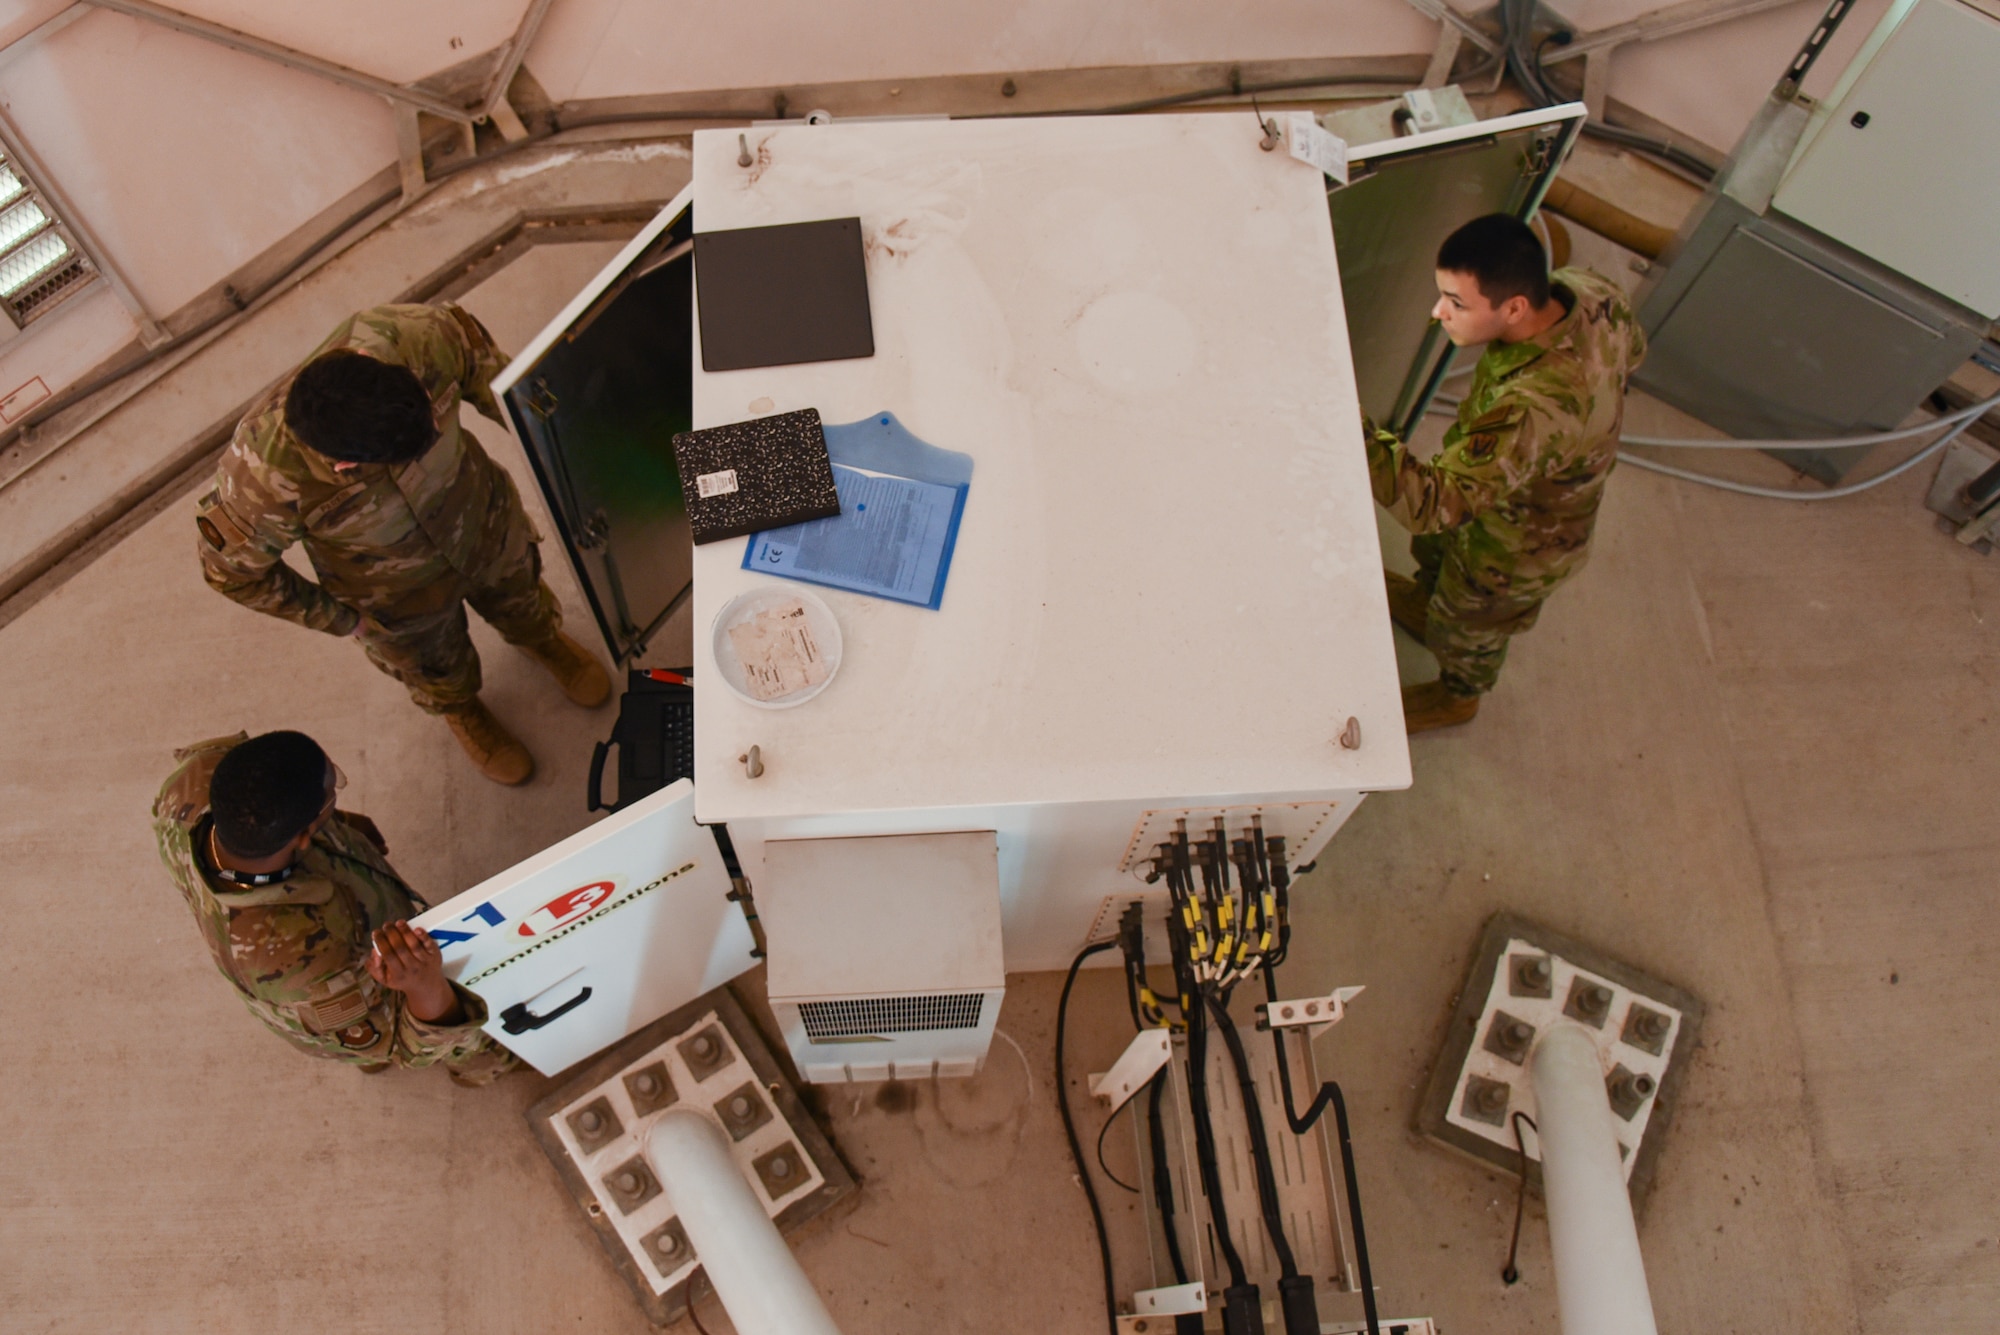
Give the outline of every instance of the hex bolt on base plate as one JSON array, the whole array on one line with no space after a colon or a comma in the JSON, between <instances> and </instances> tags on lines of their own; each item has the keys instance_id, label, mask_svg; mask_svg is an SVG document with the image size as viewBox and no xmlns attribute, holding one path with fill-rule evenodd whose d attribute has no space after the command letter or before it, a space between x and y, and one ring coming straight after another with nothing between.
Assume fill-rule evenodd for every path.
<instances>
[{"instance_id":1,"label":"hex bolt on base plate","mask_svg":"<svg viewBox=\"0 0 2000 1335\"><path fill-rule=\"evenodd\" d=\"M1535 1026L1503 1011L1495 1011L1487 1029L1483 1049L1515 1065L1523 1065L1530 1051L1537 1032Z\"/></svg>"},{"instance_id":2,"label":"hex bolt on base plate","mask_svg":"<svg viewBox=\"0 0 2000 1335\"><path fill-rule=\"evenodd\" d=\"M1485 1166L1511 1174L1521 1171L1513 1114L1537 1112L1530 1074L1535 1044L1556 1024L1582 1024L1598 1046L1635 1210L1644 1206L1678 1094L1697 1044L1705 1007L1691 994L1541 925L1502 912L1487 923L1417 1115L1415 1128L1428 1138ZM1540 1188L1539 1149L1532 1132L1523 1128L1530 1184Z\"/></svg>"},{"instance_id":3,"label":"hex bolt on base plate","mask_svg":"<svg viewBox=\"0 0 2000 1335\"><path fill-rule=\"evenodd\" d=\"M693 1249L678 1218L674 1217L643 1238L642 1249L662 1277L668 1277L685 1267L688 1261L695 1258Z\"/></svg>"},{"instance_id":4,"label":"hex bolt on base plate","mask_svg":"<svg viewBox=\"0 0 2000 1335\"><path fill-rule=\"evenodd\" d=\"M1496 1126L1504 1126L1512 1091L1507 1083L1478 1076L1468 1077L1460 1110L1462 1116Z\"/></svg>"},{"instance_id":5,"label":"hex bolt on base plate","mask_svg":"<svg viewBox=\"0 0 2000 1335\"><path fill-rule=\"evenodd\" d=\"M718 1026L706 1026L678 1045L680 1055L697 1084L730 1064L732 1057L728 1043Z\"/></svg>"},{"instance_id":6,"label":"hex bolt on base plate","mask_svg":"<svg viewBox=\"0 0 2000 1335\"><path fill-rule=\"evenodd\" d=\"M714 1105L714 1111L733 1140L740 1142L771 1120L772 1114L760 1088L752 1082L745 1084L726 1095Z\"/></svg>"},{"instance_id":7,"label":"hex bolt on base plate","mask_svg":"<svg viewBox=\"0 0 2000 1335\"><path fill-rule=\"evenodd\" d=\"M1510 976L1509 991L1512 996L1546 998L1552 995L1552 968L1548 956L1539 954L1516 955L1509 956Z\"/></svg>"},{"instance_id":8,"label":"hex bolt on base plate","mask_svg":"<svg viewBox=\"0 0 2000 1335\"><path fill-rule=\"evenodd\" d=\"M607 1099L599 1097L584 1107L569 1114L566 1120L579 1145L589 1151L594 1151L622 1135L623 1126Z\"/></svg>"},{"instance_id":9,"label":"hex bolt on base plate","mask_svg":"<svg viewBox=\"0 0 2000 1335\"><path fill-rule=\"evenodd\" d=\"M623 1077L623 1082L636 1113L645 1116L671 1105L677 1096L664 1062L656 1062Z\"/></svg>"}]
</instances>

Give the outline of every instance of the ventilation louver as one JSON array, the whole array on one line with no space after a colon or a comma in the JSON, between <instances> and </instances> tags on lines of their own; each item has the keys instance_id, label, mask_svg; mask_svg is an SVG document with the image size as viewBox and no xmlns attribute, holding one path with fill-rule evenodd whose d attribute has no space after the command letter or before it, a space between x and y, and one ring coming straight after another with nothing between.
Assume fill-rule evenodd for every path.
<instances>
[{"instance_id":1,"label":"ventilation louver","mask_svg":"<svg viewBox=\"0 0 2000 1335\"><path fill-rule=\"evenodd\" d=\"M799 1011L809 1040L816 1041L871 1035L977 1028L980 1024L985 993L964 993L862 998L799 1002Z\"/></svg>"}]
</instances>

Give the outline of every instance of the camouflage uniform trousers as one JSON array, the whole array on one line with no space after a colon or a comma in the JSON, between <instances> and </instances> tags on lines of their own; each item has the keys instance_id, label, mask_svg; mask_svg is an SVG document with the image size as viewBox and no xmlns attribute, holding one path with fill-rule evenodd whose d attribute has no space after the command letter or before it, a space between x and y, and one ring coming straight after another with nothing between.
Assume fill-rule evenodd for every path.
<instances>
[{"instance_id":1,"label":"camouflage uniform trousers","mask_svg":"<svg viewBox=\"0 0 2000 1335\"><path fill-rule=\"evenodd\" d=\"M1569 572L1524 578L1466 561L1454 548L1452 532L1412 536L1410 549L1419 567L1412 578L1429 597L1424 642L1440 663L1440 680L1449 693L1475 697L1492 691L1505 662L1511 637L1534 627L1543 604Z\"/></svg>"},{"instance_id":2,"label":"camouflage uniform trousers","mask_svg":"<svg viewBox=\"0 0 2000 1335\"><path fill-rule=\"evenodd\" d=\"M371 662L404 684L419 708L437 715L470 703L482 687L481 663L470 638L465 608L468 604L511 645L526 646L553 640L561 627L561 613L555 596L542 579L539 546L531 541L508 553L474 579L460 577L460 586L443 611L385 621L364 612L359 638Z\"/></svg>"}]
</instances>

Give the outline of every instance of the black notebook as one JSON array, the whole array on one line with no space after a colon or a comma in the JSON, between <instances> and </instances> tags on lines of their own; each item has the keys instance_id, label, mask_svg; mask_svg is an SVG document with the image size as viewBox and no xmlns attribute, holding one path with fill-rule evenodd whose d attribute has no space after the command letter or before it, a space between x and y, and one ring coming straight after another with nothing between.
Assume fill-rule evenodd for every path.
<instances>
[{"instance_id":1,"label":"black notebook","mask_svg":"<svg viewBox=\"0 0 2000 1335\"><path fill-rule=\"evenodd\" d=\"M703 369L718 371L868 357L875 353L859 218L841 219L696 233L693 241Z\"/></svg>"},{"instance_id":2,"label":"black notebook","mask_svg":"<svg viewBox=\"0 0 2000 1335\"><path fill-rule=\"evenodd\" d=\"M701 544L840 514L840 507L818 410L808 409L674 435L672 443L695 543Z\"/></svg>"}]
</instances>

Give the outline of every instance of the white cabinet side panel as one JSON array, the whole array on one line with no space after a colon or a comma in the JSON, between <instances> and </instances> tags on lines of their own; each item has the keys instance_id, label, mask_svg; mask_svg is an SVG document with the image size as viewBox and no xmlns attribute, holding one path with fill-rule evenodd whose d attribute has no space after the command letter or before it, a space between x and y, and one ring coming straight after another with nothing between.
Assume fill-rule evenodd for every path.
<instances>
[{"instance_id":1,"label":"white cabinet side panel","mask_svg":"<svg viewBox=\"0 0 2000 1335\"><path fill-rule=\"evenodd\" d=\"M2000 21L1955 0L1921 0L1847 91L1773 197L1772 207L1985 316L2000 316L2000 159L1991 139L2000 121Z\"/></svg>"}]
</instances>

